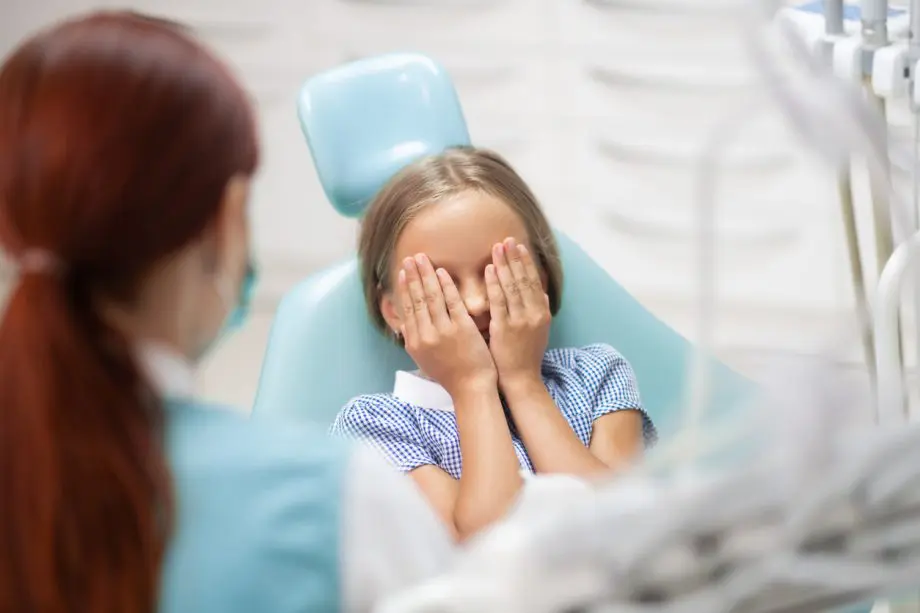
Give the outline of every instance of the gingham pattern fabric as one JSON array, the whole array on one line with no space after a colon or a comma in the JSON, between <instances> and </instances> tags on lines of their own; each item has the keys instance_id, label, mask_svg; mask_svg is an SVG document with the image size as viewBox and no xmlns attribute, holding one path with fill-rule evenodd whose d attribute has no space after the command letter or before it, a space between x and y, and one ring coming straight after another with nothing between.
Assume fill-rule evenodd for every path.
<instances>
[{"instance_id":1,"label":"gingham pattern fabric","mask_svg":"<svg viewBox=\"0 0 920 613\"><path fill-rule=\"evenodd\" d=\"M380 451L401 471L407 472L424 465L437 465L458 480L463 469L458 429L454 412L413 405L390 394L373 394L355 397L338 415L331 428L331 434L354 437L364 440ZM553 349L546 352L542 364L542 375L546 386L555 403L583 444L589 444L594 421L609 413L623 409L641 410L643 417L643 427L646 446L653 444L658 437L655 428L643 409L633 370L627 361L609 345L596 344L580 348ZM514 448L522 469L533 474L533 466L506 407Z\"/></svg>"}]
</instances>

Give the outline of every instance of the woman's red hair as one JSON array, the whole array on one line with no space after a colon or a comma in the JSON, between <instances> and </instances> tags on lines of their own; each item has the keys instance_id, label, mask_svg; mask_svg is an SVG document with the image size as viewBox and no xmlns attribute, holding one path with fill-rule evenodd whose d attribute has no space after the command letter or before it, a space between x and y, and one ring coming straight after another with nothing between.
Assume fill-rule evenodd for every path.
<instances>
[{"instance_id":1,"label":"woman's red hair","mask_svg":"<svg viewBox=\"0 0 920 613\"><path fill-rule=\"evenodd\" d=\"M140 373L130 341L108 324L96 309L100 301L132 303L141 281L156 265L200 237L218 216L228 179L240 173L253 174L257 164L257 140L249 99L223 66L175 25L134 13L97 13L60 24L24 42L0 67L0 242L14 260L37 250L53 255L61 266L57 273L24 273L15 281L0 328L0 613L149 613L157 609L158 581L172 515L169 473L163 447L163 409Z\"/></svg>"}]
</instances>

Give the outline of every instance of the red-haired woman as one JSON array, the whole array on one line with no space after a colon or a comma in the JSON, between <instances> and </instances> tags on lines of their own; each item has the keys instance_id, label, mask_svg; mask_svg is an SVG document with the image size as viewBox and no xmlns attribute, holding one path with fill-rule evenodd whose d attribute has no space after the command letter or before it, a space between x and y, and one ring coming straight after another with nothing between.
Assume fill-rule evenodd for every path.
<instances>
[{"instance_id":1,"label":"red-haired woman","mask_svg":"<svg viewBox=\"0 0 920 613\"><path fill-rule=\"evenodd\" d=\"M0 67L0 241L20 269L0 327L0 613L299 613L365 609L382 594L437 570L450 553L449 539L415 490L378 461L343 447L319 433L286 424L253 423L192 398L192 369L238 311L251 277L246 204L259 153L253 112L244 92L222 64L177 26L129 13L98 13L64 22L25 41Z\"/></svg>"}]
</instances>

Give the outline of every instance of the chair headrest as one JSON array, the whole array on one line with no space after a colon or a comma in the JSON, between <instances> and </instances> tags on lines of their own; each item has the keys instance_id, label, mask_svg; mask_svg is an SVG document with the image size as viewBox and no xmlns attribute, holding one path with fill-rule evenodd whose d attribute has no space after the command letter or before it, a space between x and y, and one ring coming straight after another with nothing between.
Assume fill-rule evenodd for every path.
<instances>
[{"instance_id":1,"label":"chair headrest","mask_svg":"<svg viewBox=\"0 0 920 613\"><path fill-rule=\"evenodd\" d=\"M298 102L298 116L326 196L338 212L349 217L360 217L370 201L389 179L405 166L422 157L439 153L450 147L470 144L468 131L454 86L443 68L431 59L419 54L399 53L367 58L340 66L314 76L302 86Z\"/></svg>"}]
</instances>

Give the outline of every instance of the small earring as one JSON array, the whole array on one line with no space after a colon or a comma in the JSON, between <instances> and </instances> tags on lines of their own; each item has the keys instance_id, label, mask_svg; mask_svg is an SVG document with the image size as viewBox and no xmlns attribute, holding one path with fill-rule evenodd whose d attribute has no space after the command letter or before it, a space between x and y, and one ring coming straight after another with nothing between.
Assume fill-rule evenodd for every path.
<instances>
[{"instance_id":1,"label":"small earring","mask_svg":"<svg viewBox=\"0 0 920 613\"><path fill-rule=\"evenodd\" d=\"M393 329L392 332L395 339L395 340L399 341L401 338L401 333L398 329Z\"/></svg>"}]
</instances>

